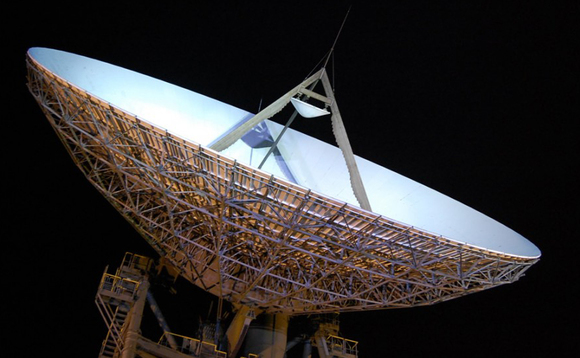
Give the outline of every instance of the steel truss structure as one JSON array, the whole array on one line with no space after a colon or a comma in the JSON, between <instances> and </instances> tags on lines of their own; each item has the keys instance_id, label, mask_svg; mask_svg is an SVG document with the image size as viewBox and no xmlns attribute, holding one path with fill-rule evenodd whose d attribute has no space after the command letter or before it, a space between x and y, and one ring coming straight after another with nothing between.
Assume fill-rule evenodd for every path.
<instances>
[{"instance_id":1,"label":"steel truss structure","mask_svg":"<svg viewBox=\"0 0 580 358\"><path fill-rule=\"evenodd\" d=\"M269 313L301 314L396 308L429 305L518 280L526 270L538 260L499 253L456 242L389 219L311 191L235 161L212 150L184 140L143 121L63 80L29 57L27 61L29 88L74 161L87 178L159 253L180 270L182 276L198 286L234 304L248 305Z\"/></svg>"}]
</instances>

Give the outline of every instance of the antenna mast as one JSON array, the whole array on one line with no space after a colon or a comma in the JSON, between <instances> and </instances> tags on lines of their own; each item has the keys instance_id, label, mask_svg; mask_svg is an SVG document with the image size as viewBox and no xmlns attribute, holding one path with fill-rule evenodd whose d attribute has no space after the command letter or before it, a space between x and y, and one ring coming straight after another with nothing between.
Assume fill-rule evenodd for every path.
<instances>
[{"instance_id":1,"label":"antenna mast","mask_svg":"<svg viewBox=\"0 0 580 358\"><path fill-rule=\"evenodd\" d=\"M349 7L337 34L325 62L323 66L323 68L325 68L334 50L335 46L343 28L350 11L350 8L352 7Z\"/></svg>"}]
</instances>

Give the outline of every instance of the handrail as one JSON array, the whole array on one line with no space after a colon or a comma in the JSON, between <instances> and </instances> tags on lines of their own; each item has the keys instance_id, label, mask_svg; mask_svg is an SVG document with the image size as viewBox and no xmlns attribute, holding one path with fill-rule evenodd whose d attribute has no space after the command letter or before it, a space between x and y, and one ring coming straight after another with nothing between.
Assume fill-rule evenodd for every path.
<instances>
[{"instance_id":1,"label":"handrail","mask_svg":"<svg viewBox=\"0 0 580 358\"><path fill-rule=\"evenodd\" d=\"M326 339L328 347L329 347L330 351L336 350L337 347L340 352L352 355L357 355L357 348L358 342L356 341L333 335L328 335Z\"/></svg>"},{"instance_id":2,"label":"handrail","mask_svg":"<svg viewBox=\"0 0 580 358\"><path fill-rule=\"evenodd\" d=\"M145 256L136 254L130 252L126 252L122 263L122 267L128 267L126 268L136 269L143 272L148 272L151 267L152 263L151 259Z\"/></svg>"},{"instance_id":3,"label":"handrail","mask_svg":"<svg viewBox=\"0 0 580 358\"><path fill-rule=\"evenodd\" d=\"M215 353L214 358L227 358L227 353L218 349L216 344L204 341L194 338L185 336L170 332L164 332L160 339L158 344L164 346L168 346L168 344L166 336L172 336L173 338L177 338L176 341L181 341L181 348L178 349L179 352L189 354L194 353L199 354L203 346L207 347Z\"/></svg>"},{"instance_id":4,"label":"handrail","mask_svg":"<svg viewBox=\"0 0 580 358\"><path fill-rule=\"evenodd\" d=\"M108 273L104 273L101 281L100 286L101 290L111 292L117 295L127 295L131 297L134 296L138 289L141 282L135 280Z\"/></svg>"}]
</instances>

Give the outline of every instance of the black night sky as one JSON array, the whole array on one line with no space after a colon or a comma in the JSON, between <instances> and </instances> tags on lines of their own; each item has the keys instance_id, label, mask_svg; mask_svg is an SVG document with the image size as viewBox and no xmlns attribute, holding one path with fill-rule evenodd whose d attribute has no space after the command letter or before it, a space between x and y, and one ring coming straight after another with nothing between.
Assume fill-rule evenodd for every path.
<instances>
[{"instance_id":1,"label":"black night sky","mask_svg":"<svg viewBox=\"0 0 580 358\"><path fill-rule=\"evenodd\" d=\"M342 336L359 341L359 357L524 357L578 354L578 295L574 293L578 279L578 129L580 94L580 6L576 2L472 1L383 1L379 6L353 4L331 61L337 100L355 153L448 195L488 215L525 236L542 250L542 259L518 282L429 307L343 314L341 320ZM112 63L170 82L255 113L261 101L267 105L303 80L329 50L351 2L342 1L308 2L126 1L106 2L23 2L4 12L3 33L7 45L2 68L10 81L4 83L3 154L4 224L2 308L9 333L3 335L3 351L12 357L38 356L50 350L63 357L96 357L107 330L93 301L104 267L116 268L126 251L154 256L153 250L88 182L76 168L26 87L25 53L28 48L38 46L64 50ZM192 286L180 283L177 296L159 294L172 308L165 315L176 333L191 335L199 316L206 316L211 298ZM334 144L330 123L323 120L297 121L292 127Z\"/></svg>"}]
</instances>

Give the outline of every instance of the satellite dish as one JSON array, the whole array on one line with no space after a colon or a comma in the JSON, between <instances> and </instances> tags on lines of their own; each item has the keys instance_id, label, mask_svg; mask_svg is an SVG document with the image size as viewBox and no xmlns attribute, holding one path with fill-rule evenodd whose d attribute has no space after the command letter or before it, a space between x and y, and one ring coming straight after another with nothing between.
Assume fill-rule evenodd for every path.
<instances>
[{"instance_id":1,"label":"satellite dish","mask_svg":"<svg viewBox=\"0 0 580 358\"><path fill-rule=\"evenodd\" d=\"M261 170L256 167L269 149L250 144L273 142L285 128L269 119L291 101L307 118L322 112L292 98L325 77L323 71L303 82L256 115L205 96L129 70L78 55L45 48L33 48L28 51L29 88L76 163L88 179L164 258L171 262L190 282L236 305L256 307L268 313L301 314L409 307L428 305L517 280L541 256L538 248L519 234L483 214L436 191L370 161L348 153L350 148L335 100L331 102L332 125L343 134L338 148L289 128L277 144L277 154L267 160ZM364 205L352 181L358 174L370 205ZM259 125L260 141L251 141L243 137ZM333 95L325 86L326 99Z\"/></svg>"},{"instance_id":2,"label":"satellite dish","mask_svg":"<svg viewBox=\"0 0 580 358\"><path fill-rule=\"evenodd\" d=\"M300 115L305 118L313 118L323 116L331 113L325 109L319 108L311 104L302 101L292 96L291 102Z\"/></svg>"}]
</instances>

